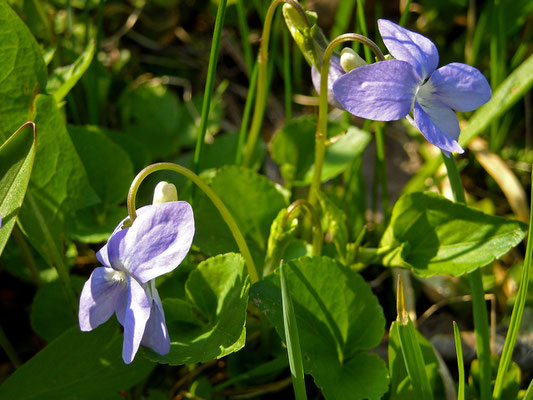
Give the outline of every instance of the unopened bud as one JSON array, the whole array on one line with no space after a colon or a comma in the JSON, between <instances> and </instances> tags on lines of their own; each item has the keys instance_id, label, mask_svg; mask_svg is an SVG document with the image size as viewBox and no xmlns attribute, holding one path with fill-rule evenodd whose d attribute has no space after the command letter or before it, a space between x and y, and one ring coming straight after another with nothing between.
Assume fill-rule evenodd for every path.
<instances>
[{"instance_id":1,"label":"unopened bud","mask_svg":"<svg viewBox=\"0 0 533 400\"><path fill-rule=\"evenodd\" d=\"M340 63L345 72L348 72L358 67L364 66L368 64L351 48L347 47L341 51Z\"/></svg>"},{"instance_id":2,"label":"unopened bud","mask_svg":"<svg viewBox=\"0 0 533 400\"><path fill-rule=\"evenodd\" d=\"M153 200L152 204L159 204L167 202L176 201L178 200L177 191L176 187L172 184L164 181L161 181L155 186Z\"/></svg>"}]
</instances>

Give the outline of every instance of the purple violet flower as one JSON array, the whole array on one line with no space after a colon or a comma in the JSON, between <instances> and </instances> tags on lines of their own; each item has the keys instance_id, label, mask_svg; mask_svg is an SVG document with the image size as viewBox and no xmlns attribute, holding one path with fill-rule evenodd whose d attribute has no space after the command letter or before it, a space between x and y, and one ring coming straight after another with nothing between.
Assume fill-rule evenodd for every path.
<instances>
[{"instance_id":1,"label":"purple violet flower","mask_svg":"<svg viewBox=\"0 0 533 400\"><path fill-rule=\"evenodd\" d=\"M159 354L167 354L170 350L170 343L161 301L155 287L154 279L175 269L185 257L190 248L194 234L194 220L191 206L185 201L175 201L142 207L137 211L138 215L130 227L121 229L124 220L119 224L106 244L97 254L97 258L103 266L95 269L84 286L80 297L79 322L82 331L90 331L106 321L115 313L119 322L124 328L124 338L122 354L124 362L128 364L132 362L140 344L151 348Z\"/></svg>"},{"instance_id":2,"label":"purple violet flower","mask_svg":"<svg viewBox=\"0 0 533 400\"><path fill-rule=\"evenodd\" d=\"M340 61L340 57L336 55L332 55L328 72L328 103L333 107L342 109L343 107L336 98L332 90L333 83L341 76L345 74L345 72L341 65ZM311 67L311 75L313 84L316 91L320 96L320 85L321 75L319 70L313 65Z\"/></svg>"},{"instance_id":3,"label":"purple violet flower","mask_svg":"<svg viewBox=\"0 0 533 400\"><path fill-rule=\"evenodd\" d=\"M474 110L488 101L492 95L490 86L481 72L475 68L461 63L452 63L437 69L439 57L436 47L429 39L417 33L412 32L388 20L380 19L378 23L379 30L387 48L395 59L375 63L357 68L339 77L333 85L333 94L347 111L362 118L384 121L397 120L407 116L412 110L414 115L414 123L427 140L448 154L454 152L460 153L464 151L457 142L460 131L458 119L453 110L462 112Z\"/></svg>"}]
</instances>

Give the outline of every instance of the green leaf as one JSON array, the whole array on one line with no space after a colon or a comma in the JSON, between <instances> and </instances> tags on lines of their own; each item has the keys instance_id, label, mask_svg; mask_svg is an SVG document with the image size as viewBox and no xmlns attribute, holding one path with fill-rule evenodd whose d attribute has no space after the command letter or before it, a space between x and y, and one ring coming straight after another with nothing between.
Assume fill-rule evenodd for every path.
<instances>
[{"instance_id":1,"label":"green leaf","mask_svg":"<svg viewBox=\"0 0 533 400\"><path fill-rule=\"evenodd\" d=\"M6 380L0 388L0 398L7 399L28 400L32 399L47 400L53 400L60 399L65 400L120 399L118 392L129 388L141 381L153 370L154 364L138 356L132 364L126 365L121 358L122 342L123 338L115 321L104 324L91 332L80 332L78 327L73 327L67 331L21 367Z\"/></svg>"},{"instance_id":2,"label":"green leaf","mask_svg":"<svg viewBox=\"0 0 533 400\"><path fill-rule=\"evenodd\" d=\"M37 127L37 145L35 163L26 197L19 214L20 222L22 229L34 247L47 259L51 256L56 257L62 253L61 237L64 231L64 222L67 217L76 210L96 203L98 199L90 185L83 165L71 141L55 101L51 96L41 95L36 98L34 120Z\"/></svg>"},{"instance_id":3,"label":"green leaf","mask_svg":"<svg viewBox=\"0 0 533 400\"><path fill-rule=\"evenodd\" d=\"M284 180L298 186L305 186L310 184L313 174L316 121L316 116L309 115L291 121L276 133L271 143L271 154L273 159L280 167L281 173ZM361 155L371 138L370 134L357 128L329 121L328 126L328 136L333 137L339 135L347 129L346 133L341 136L326 149L322 178L323 182L333 178L345 170L353 159Z\"/></svg>"},{"instance_id":4,"label":"green leaf","mask_svg":"<svg viewBox=\"0 0 533 400\"><path fill-rule=\"evenodd\" d=\"M296 317L301 348L303 356L305 373L311 374L327 399L379 399L387 391L388 379L385 363L376 355L363 352L378 346L384 333L385 320L382 309L370 288L359 274L327 257L303 257L284 264L287 283L290 291ZM281 338L285 340L279 272L275 272L253 286L251 296L257 306L274 326Z\"/></svg>"},{"instance_id":5,"label":"green leaf","mask_svg":"<svg viewBox=\"0 0 533 400\"><path fill-rule=\"evenodd\" d=\"M26 26L3 0L0 4L0 63L1 67L0 72L0 116L0 142L4 142L14 132L28 119L35 95L46 87L47 74L40 48Z\"/></svg>"},{"instance_id":6,"label":"green leaf","mask_svg":"<svg viewBox=\"0 0 533 400\"><path fill-rule=\"evenodd\" d=\"M431 276L437 274L446 274L458 276L484 266L507 252L524 238L527 226L520 222L499 217L488 215L459 203L454 203L436 194L427 192L407 194L401 197L394 206L391 221L382 238L379 251L385 255L383 261L386 266L411 268L418 276Z\"/></svg>"},{"instance_id":7,"label":"green leaf","mask_svg":"<svg viewBox=\"0 0 533 400\"><path fill-rule=\"evenodd\" d=\"M408 400L416 398L414 389L408 375L403 354L401 348L397 322L393 322L390 329L388 351L390 378L390 400ZM439 362L432 346L426 338L416 331L416 337L420 346L425 366L426 373L432 390L434 400L445 400L446 397L442 380L439 374Z\"/></svg>"},{"instance_id":8,"label":"green leaf","mask_svg":"<svg viewBox=\"0 0 533 400\"><path fill-rule=\"evenodd\" d=\"M35 152L35 126L32 122L28 122L19 128L0 148L0 215L1 219L0 230L0 253L1 255L15 223L17 215L23 201L29 181L34 160Z\"/></svg>"},{"instance_id":9,"label":"green leaf","mask_svg":"<svg viewBox=\"0 0 533 400\"><path fill-rule=\"evenodd\" d=\"M126 199L129 188L134 176L133 165L126 151L120 146L114 143L102 130L97 127L91 126L78 126L68 125L68 131L74 145L87 171L89 182L104 204L115 205L122 202Z\"/></svg>"},{"instance_id":10,"label":"green leaf","mask_svg":"<svg viewBox=\"0 0 533 400\"><path fill-rule=\"evenodd\" d=\"M74 212L71 217L67 219L65 227L67 238L85 243L99 243L107 241L116 227L127 215L127 208L124 206L109 206L103 207L100 203Z\"/></svg>"},{"instance_id":11,"label":"green leaf","mask_svg":"<svg viewBox=\"0 0 533 400\"><path fill-rule=\"evenodd\" d=\"M211 187L230 211L247 242L255 262L259 266L263 265L271 225L280 210L287 206L287 201L275 184L265 177L247 169L234 166L229 166L217 170L210 183ZM196 226L195 242L208 256L233 251L239 251L234 238L217 210L205 195L201 194L195 210Z\"/></svg>"},{"instance_id":12,"label":"green leaf","mask_svg":"<svg viewBox=\"0 0 533 400\"><path fill-rule=\"evenodd\" d=\"M75 85L91 64L95 51L95 44L94 40L91 40L84 51L76 60L73 64L57 68L48 79L46 90L49 94L52 94L57 103L61 102L63 99Z\"/></svg>"},{"instance_id":13,"label":"green leaf","mask_svg":"<svg viewBox=\"0 0 533 400\"><path fill-rule=\"evenodd\" d=\"M183 107L176 95L159 82L149 81L135 87L128 88L122 95L120 101L120 109L123 129L144 145L152 158L168 157L179 149L181 137L187 128L187 124L182 124L180 116L184 112Z\"/></svg>"},{"instance_id":14,"label":"green leaf","mask_svg":"<svg viewBox=\"0 0 533 400\"><path fill-rule=\"evenodd\" d=\"M218 358L239 350L244 346L246 331L245 326L248 301L249 281L245 267L244 259L238 254L229 253L210 258L199 264L197 268L190 273L186 283L186 299L167 299L163 301L168 329L171 342L171 348L169 354L163 356L146 349L145 351L149 358L159 362L175 365L203 362Z\"/></svg>"},{"instance_id":15,"label":"green leaf","mask_svg":"<svg viewBox=\"0 0 533 400\"><path fill-rule=\"evenodd\" d=\"M70 327L78 324L78 320L73 314L69 306L60 282L56 280L43 286L38 289L34 297L31 310L30 319L33 330L46 341L50 342L60 335ZM75 289L79 295L86 279L78 276L72 276L72 282Z\"/></svg>"}]
</instances>

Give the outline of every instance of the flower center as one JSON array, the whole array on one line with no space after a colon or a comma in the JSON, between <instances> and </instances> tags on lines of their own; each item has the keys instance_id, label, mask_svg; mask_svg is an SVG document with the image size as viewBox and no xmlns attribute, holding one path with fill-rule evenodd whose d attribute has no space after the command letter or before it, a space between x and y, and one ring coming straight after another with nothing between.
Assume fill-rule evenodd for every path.
<instances>
[{"instance_id":1,"label":"flower center","mask_svg":"<svg viewBox=\"0 0 533 400\"><path fill-rule=\"evenodd\" d=\"M124 288L126 288L128 283L127 277L125 272L123 271L118 271L110 268L106 268L105 277L105 278L108 282L117 283L121 284Z\"/></svg>"}]
</instances>

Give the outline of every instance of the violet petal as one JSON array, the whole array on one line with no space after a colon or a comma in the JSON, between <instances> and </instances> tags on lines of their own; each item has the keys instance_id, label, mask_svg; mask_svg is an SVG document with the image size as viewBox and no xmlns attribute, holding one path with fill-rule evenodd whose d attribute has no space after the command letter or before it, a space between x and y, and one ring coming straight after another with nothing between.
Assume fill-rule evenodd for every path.
<instances>
[{"instance_id":1,"label":"violet petal","mask_svg":"<svg viewBox=\"0 0 533 400\"><path fill-rule=\"evenodd\" d=\"M347 111L357 116L368 119L383 121L397 120L406 116L410 110L418 84L418 80L411 65L406 62L397 60L388 60L356 68L338 79L333 86L333 91L337 99Z\"/></svg>"},{"instance_id":2,"label":"violet petal","mask_svg":"<svg viewBox=\"0 0 533 400\"><path fill-rule=\"evenodd\" d=\"M170 341L160 298L154 284L152 291L153 300L152 300L150 317L147 322L143 337L141 343L142 345L150 348L156 352L162 355L168 354L170 350Z\"/></svg>"},{"instance_id":3,"label":"violet petal","mask_svg":"<svg viewBox=\"0 0 533 400\"><path fill-rule=\"evenodd\" d=\"M481 72L472 66L460 63L451 63L436 70L424 86L428 86L428 91L431 91L433 97L455 110L463 112L474 110L489 101L492 94L490 86L487 80Z\"/></svg>"},{"instance_id":4,"label":"violet petal","mask_svg":"<svg viewBox=\"0 0 533 400\"><path fill-rule=\"evenodd\" d=\"M89 278L85 283L80 297L79 312L79 322L81 331L90 331L108 320L116 309L122 298L127 298L127 290L124 284L126 283L126 277L113 269L105 267L99 267L94 270Z\"/></svg>"},{"instance_id":5,"label":"violet petal","mask_svg":"<svg viewBox=\"0 0 533 400\"><path fill-rule=\"evenodd\" d=\"M383 40L390 53L395 59L407 62L414 68L421 82L425 80L438 67L439 57L438 50L432 41L420 34L408 30L390 21L383 19L378 19L378 27Z\"/></svg>"},{"instance_id":6,"label":"violet petal","mask_svg":"<svg viewBox=\"0 0 533 400\"><path fill-rule=\"evenodd\" d=\"M332 88L335 81L340 77L346 73L341 66L339 56L333 55L330 60L330 65L328 73L328 103L332 106L338 108L342 108L341 104L337 100L332 92ZM313 84L316 91L320 96L320 85L321 75L319 70L313 66L311 68L311 75Z\"/></svg>"},{"instance_id":7,"label":"violet petal","mask_svg":"<svg viewBox=\"0 0 533 400\"><path fill-rule=\"evenodd\" d=\"M416 125L425 138L431 143L445 151L451 153L463 153L464 151L457 142L459 131L459 127L457 117L453 111L445 106L437 107L421 107L417 100L414 107L414 117ZM430 114L426 113L426 109Z\"/></svg>"},{"instance_id":8,"label":"violet petal","mask_svg":"<svg viewBox=\"0 0 533 400\"><path fill-rule=\"evenodd\" d=\"M111 237L108 243L109 258L114 267L125 269L142 283L145 283L176 268L188 253L194 234L194 220L191 206L187 202L179 201L147 206L137 217L131 227L117 232Z\"/></svg>"},{"instance_id":9,"label":"violet petal","mask_svg":"<svg viewBox=\"0 0 533 400\"><path fill-rule=\"evenodd\" d=\"M145 330L146 324L150 315L150 301L143 287L133 278L128 276L128 291L125 311L121 319L124 327L124 338L122 356L125 363L128 364L132 362L137 352ZM117 317L122 313L117 311Z\"/></svg>"}]
</instances>

